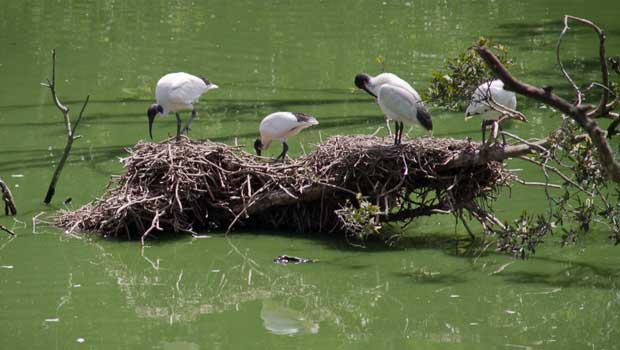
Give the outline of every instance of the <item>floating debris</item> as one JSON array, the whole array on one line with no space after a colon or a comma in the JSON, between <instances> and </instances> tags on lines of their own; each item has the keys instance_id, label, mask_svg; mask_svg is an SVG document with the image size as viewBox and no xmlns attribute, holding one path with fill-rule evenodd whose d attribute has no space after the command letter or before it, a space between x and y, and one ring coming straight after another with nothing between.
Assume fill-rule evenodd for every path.
<instances>
[{"instance_id":1,"label":"floating debris","mask_svg":"<svg viewBox=\"0 0 620 350\"><path fill-rule=\"evenodd\" d=\"M277 257L272 261L275 263L284 264L293 263L291 264L312 263L317 262L318 260L302 258L293 256L282 255Z\"/></svg>"},{"instance_id":2,"label":"floating debris","mask_svg":"<svg viewBox=\"0 0 620 350\"><path fill-rule=\"evenodd\" d=\"M44 320L46 321L44 322L59 322L60 319L58 318L49 318Z\"/></svg>"}]
</instances>

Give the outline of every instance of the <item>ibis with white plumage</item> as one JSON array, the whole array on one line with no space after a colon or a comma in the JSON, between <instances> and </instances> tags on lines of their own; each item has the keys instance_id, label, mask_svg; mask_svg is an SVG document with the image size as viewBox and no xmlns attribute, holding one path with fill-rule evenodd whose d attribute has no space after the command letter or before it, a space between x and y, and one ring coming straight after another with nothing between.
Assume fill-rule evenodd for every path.
<instances>
[{"instance_id":1,"label":"ibis with white plumage","mask_svg":"<svg viewBox=\"0 0 620 350\"><path fill-rule=\"evenodd\" d=\"M199 77L183 72L165 74L157 83L156 88L156 102L149 107L147 113L149 124L149 134L152 140L152 125L156 116L160 115L165 116L171 112L175 113L177 122L177 131L176 140L179 141L181 133L181 119L179 113L182 110L191 110L191 116L183 129L184 132L189 130L190 125L196 116L196 111L194 105L205 92L218 88L216 84L211 83L207 78Z\"/></svg>"},{"instance_id":2,"label":"ibis with white plumage","mask_svg":"<svg viewBox=\"0 0 620 350\"><path fill-rule=\"evenodd\" d=\"M287 139L292 136L296 135L304 129L320 123L313 117L302 113L284 112L276 112L267 116L261 121L259 129L260 134L260 138L256 139L254 145L257 155L261 156L261 152L269 147L273 140L279 140L283 146L282 152L276 159L284 159L288 150Z\"/></svg>"},{"instance_id":3,"label":"ibis with white plumage","mask_svg":"<svg viewBox=\"0 0 620 350\"><path fill-rule=\"evenodd\" d=\"M482 122L482 142L486 144L486 129L488 125L492 125L491 139L495 139L499 128L499 122L500 118L516 110L517 101L515 93L504 89L504 84L501 80L498 79L486 82L479 85L472 95L470 103L465 112L465 121L477 115L481 116ZM519 114L514 114L514 117L522 121L527 121Z\"/></svg>"},{"instance_id":4,"label":"ibis with white plumage","mask_svg":"<svg viewBox=\"0 0 620 350\"><path fill-rule=\"evenodd\" d=\"M394 121L396 130L394 145L402 143L402 135L404 127L404 123L420 125L428 131L432 131L432 119L430 114L426 108L419 95L411 85L394 74L390 73L383 73L375 77L362 73L355 76L355 85L375 97L386 119Z\"/></svg>"}]
</instances>

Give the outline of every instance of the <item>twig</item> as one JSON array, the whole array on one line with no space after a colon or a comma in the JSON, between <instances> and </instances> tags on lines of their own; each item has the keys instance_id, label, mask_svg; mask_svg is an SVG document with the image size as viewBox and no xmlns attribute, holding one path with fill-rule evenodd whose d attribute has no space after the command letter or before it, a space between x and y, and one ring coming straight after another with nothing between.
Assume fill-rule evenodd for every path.
<instances>
[{"instance_id":1,"label":"twig","mask_svg":"<svg viewBox=\"0 0 620 350\"><path fill-rule=\"evenodd\" d=\"M16 236L16 234L11 230L5 226L1 224L0 225L0 230L4 231L10 235L12 236Z\"/></svg>"},{"instance_id":2,"label":"twig","mask_svg":"<svg viewBox=\"0 0 620 350\"><path fill-rule=\"evenodd\" d=\"M537 165L541 167L543 167L552 171L562 178L564 180L569 183L573 186L589 196L593 196L594 194L586 190L563 173L558 169L552 166L544 164L538 161L531 158L524 156L522 156L518 158Z\"/></svg>"},{"instance_id":3,"label":"twig","mask_svg":"<svg viewBox=\"0 0 620 350\"><path fill-rule=\"evenodd\" d=\"M32 233L34 234L38 233L36 231L36 226L39 221L38 218L42 215L46 213L44 212L40 212L40 213L33 217L32 218L32 222L33 226Z\"/></svg>"},{"instance_id":4,"label":"twig","mask_svg":"<svg viewBox=\"0 0 620 350\"><path fill-rule=\"evenodd\" d=\"M83 116L83 113L89 101L90 96L88 95L85 100L73 127L71 125L71 120L69 114L70 109L59 100L56 89L56 52L53 48L51 53L52 59L52 80L47 79L47 84L42 84L50 89L53 101L63 115L67 135L67 139L63 154L56 167L46 194L44 201L45 204L49 204L55 194L56 186L72 147L74 141L80 137L75 137L75 132Z\"/></svg>"},{"instance_id":5,"label":"twig","mask_svg":"<svg viewBox=\"0 0 620 350\"><path fill-rule=\"evenodd\" d=\"M544 183L538 182L525 181L517 177L513 180L521 184L529 186L543 186L543 187L547 186L553 188L560 189L563 187L562 186L555 184Z\"/></svg>"}]
</instances>

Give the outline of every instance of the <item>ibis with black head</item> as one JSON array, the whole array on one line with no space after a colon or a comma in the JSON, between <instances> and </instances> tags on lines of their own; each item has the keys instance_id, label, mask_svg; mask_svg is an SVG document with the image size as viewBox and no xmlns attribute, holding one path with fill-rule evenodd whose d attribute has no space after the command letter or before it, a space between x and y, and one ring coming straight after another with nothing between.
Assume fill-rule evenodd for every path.
<instances>
[{"instance_id":1,"label":"ibis with black head","mask_svg":"<svg viewBox=\"0 0 620 350\"><path fill-rule=\"evenodd\" d=\"M190 125L196 116L196 111L194 105L205 92L218 88L216 84L211 83L207 78L196 76L183 72L165 74L157 83L156 88L156 103L152 104L147 111L149 126L149 134L152 140L152 127L155 117L159 115L165 116L171 112L175 113L177 122L177 129L176 140L179 141L181 133L181 119L179 113L182 110L191 110L191 116L183 129L184 132L189 130Z\"/></svg>"},{"instance_id":2,"label":"ibis with black head","mask_svg":"<svg viewBox=\"0 0 620 350\"><path fill-rule=\"evenodd\" d=\"M391 73L383 73L373 77L364 73L355 76L355 85L368 93L376 99L387 120L394 120L396 129L394 145L401 144L404 123L413 124L417 124L429 131L433 130L431 115L426 108L420 96L411 85L396 75Z\"/></svg>"},{"instance_id":3,"label":"ibis with black head","mask_svg":"<svg viewBox=\"0 0 620 350\"><path fill-rule=\"evenodd\" d=\"M283 144L283 149L281 153L275 160L284 160L288 149L287 139L297 134L308 127L319 124L316 118L302 113L288 112L275 112L267 116L261 121L259 129L260 134L260 138L255 140L254 147L258 156L261 156L263 150L265 150L269 147L273 140L278 140Z\"/></svg>"}]
</instances>

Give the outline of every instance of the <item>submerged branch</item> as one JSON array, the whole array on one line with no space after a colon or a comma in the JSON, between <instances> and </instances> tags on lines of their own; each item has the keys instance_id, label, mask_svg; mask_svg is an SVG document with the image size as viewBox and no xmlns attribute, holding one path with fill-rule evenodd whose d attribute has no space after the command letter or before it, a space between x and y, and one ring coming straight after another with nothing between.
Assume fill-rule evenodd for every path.
<instances>
[{"instance_id":1,"label":"submerged branch","mask_svg":"<svg viewBox=\"0 0 620 350\"><path fill-rule=\"evenodd\" d=\"M9 215L9 214L13 216L17 215L17 211L14 199L9 187L3 180L0 176L0 192L2 195L2 199L5 205L5 215Z\"/></svg>"}]
</instances>

